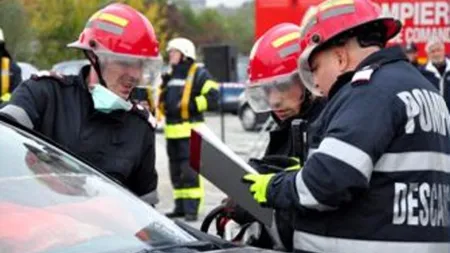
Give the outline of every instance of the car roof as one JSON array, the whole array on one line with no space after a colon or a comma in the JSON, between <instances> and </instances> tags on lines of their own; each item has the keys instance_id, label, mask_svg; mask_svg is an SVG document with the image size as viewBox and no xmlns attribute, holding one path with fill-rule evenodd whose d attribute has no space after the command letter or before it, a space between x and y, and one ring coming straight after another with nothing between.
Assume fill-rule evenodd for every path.
<instances>
[{"instance_id":1,"label":"car roof","mask_svg":"<svg viewBox=\"0 0 450 253\"><path fill-rule=\"evenodd\" d=\"M81 59L79 60L71 60L60 62L52 66L52 70L55 70L61 68L65 66L76 65L81 65L90 64L89 60L85 59Z\"/></svg>"}]
</instances>

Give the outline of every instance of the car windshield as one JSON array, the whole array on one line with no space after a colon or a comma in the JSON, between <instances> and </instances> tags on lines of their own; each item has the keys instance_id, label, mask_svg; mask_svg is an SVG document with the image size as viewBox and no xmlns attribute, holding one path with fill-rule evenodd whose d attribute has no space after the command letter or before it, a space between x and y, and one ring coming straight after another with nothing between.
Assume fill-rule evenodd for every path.
<instances>
[{"instance_id":1,"label":"car windshield","mask_svg":"<svg viewBox=\"0 0 450 253\"><path fill-rule=\"evenodd\" d=\"M194 242L196 239L128 191L67 153L33 135L4 123L0 120L0 160L2 165L0 172L0 252L25 252L29 253L42 252L50 253L63 252L138 252L144 249Z\"/></svg>"}]
</instances>

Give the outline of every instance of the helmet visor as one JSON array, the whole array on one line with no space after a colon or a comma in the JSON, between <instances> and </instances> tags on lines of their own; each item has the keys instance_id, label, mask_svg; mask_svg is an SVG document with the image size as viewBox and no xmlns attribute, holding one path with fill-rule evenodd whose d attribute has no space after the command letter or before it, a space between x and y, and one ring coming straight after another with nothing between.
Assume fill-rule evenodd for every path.
<instances>
[{"instance_id":1,"label":"helmet visor","mask_svg":"<svg viewBox=\"0 0 450 253\"><path fill-rule=\"evenodd\" d=\"M322 92L318 89L316 84L315 83L313 73L310 64L310 58L312 53L314 49L316 49L317 45L311 45L304 50L298 59L298 73L300 78L304 85L313 95L318 96L323 96Z\"/></svg>"},{"instance_id":2,"label":"helmet visor","mask_svg":"<svg viewBox=\"0 0 450 253\"><path fill-rule=\"evenodd\" d=\"M159 58L144 58L108 53L96 53L99 61L101 74L108 88L123 98L128 99L133 89L139 86L159 85L157 82L161 80L159 77L161 72L162 62Z\"/></svg>"},{"instance_id":3,"label":"helmet visor","mask_svg":"<svg viewBox=\"0 0 450 253\"><path fill-rule=\"evenodd\" d=\"M256 112L265 112L272 111L276 105L285 98L290 95L291 88L298 85L302 85L297 73L295 72L283 76L279 76L258 81L253 83L246 88L245 93L248 102L252 109Z\"/></svg>"}]
</instances>

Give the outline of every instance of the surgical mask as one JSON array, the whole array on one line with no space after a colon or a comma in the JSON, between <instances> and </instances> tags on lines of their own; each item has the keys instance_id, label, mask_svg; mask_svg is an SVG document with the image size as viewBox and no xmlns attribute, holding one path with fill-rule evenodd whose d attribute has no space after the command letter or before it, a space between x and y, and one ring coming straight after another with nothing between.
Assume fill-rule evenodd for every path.
<instances>
[{"instance_id":1,"label":"surgical mask","mask_svg":"<svg viewBox=\"0 0 450 253\"><path fill-rule=\"evenodd\" d=\"M125 100L108 89L102 85L96 84L92 90L90 91L93 99L94 104L94 108L99 111L105 113L109 113L113 111L118 110L130 111L133 105L128 101Z\"/></svg>"}]
</instances>

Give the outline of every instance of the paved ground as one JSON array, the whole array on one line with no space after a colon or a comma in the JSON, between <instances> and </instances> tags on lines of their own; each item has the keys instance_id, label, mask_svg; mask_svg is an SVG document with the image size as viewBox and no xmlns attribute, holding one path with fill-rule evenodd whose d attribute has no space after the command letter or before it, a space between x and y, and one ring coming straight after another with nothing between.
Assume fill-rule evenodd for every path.
<instances>
[{"instance_id":1,"label":"paved ground","mask_svg":"<svg viewBox=\"0 0 450 253\"><path fill-rule=\"evenodd\" d=\"M224 116L225 128L225 143L230 146L230 148L242 157L245 158L256 151L255 142L265 139L260 137L257 132L247 132L243 130L237 116L229 114ZM160 202L156 208L162 212L168 212L172 210L173 206L172 191L172 187L170 182L168 166L168 161L165 147L166 143L163 134L159 133L156 138L156 162L160 180L158 190L160 197ZM199 228L204 216L212 209L218 205L225 196L222 192L215 187L209 182L205 180L205 185L206 195L204 207L198 222L192 223L193 226ZM221 135L221 120L219 115L208 115L206 118L207 125L212 130L220 137ZM264 149L266 145L262 144L260 149Z\"/></svg>"}]
</instances>

